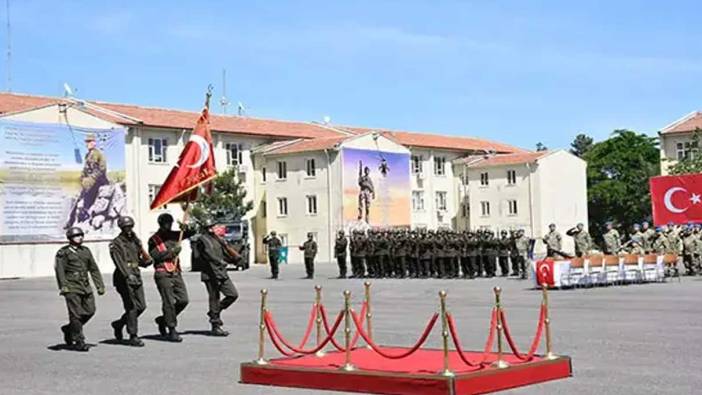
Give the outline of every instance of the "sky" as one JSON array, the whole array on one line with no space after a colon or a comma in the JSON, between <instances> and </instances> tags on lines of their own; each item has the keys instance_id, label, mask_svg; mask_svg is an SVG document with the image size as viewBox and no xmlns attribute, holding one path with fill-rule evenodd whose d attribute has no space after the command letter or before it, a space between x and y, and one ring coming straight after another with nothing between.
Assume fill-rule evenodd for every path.
<instances>
[{"instance_id":1,"label":"sky","mask_svg":"<svg viewBox=\"0 0 702 395\"><path fill-rule=\"evenodd\" d=\"M652 134L689 112L702 109L702 29L699 24L702 5L699 1L409 1L163 1L159 0L118 2L10 0L12 60L10 64L12 92L60 96L66 81L80 98L199 111L208 84L214 84L214 100L222 96L222 69L227 70L228 113L236 113L236 102L243 102L248 116L318 122L329 116L331 123L489 138L532 150L538 141L550 148L567 148L577 133L585 133L599 140L606 139L614 129L625 128ZM0 38L3 56L7 45L5 0L2 1ZM0 65L2 90L8 90L7 77L8 64L4 56ZM214 102L213 111L223 111Z\"/></svg>"}]
</instances>

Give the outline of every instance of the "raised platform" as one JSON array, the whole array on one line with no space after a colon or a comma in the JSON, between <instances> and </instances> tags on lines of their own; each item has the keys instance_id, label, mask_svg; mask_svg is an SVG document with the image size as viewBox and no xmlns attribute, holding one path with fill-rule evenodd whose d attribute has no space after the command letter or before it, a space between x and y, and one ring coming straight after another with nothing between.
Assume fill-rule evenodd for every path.
<instances>
[{"instance_id":1,"label":"raised platform","mask_svg":"<svg viewBox=\"0 0 702 395\"><path fill-rule=\"evenodd\" d=\"M443 354L441 350L421 349L408 357L398 360L385 359L365 347L352 350L352 362L358 369L349 372L338 369L344 364L345 355L341 352L330 352L321 358L313 355L308 356L272 359L266 366L252 363L241 363L241 383L250 384L378 394L417 395L449 395L482 394L564 378L572 376L571 360L568 356L550 360L536 355L531 362L522 362L511 355L504 355L503 359L511 365L507 368L499 369L491 367L478 368L466 366L455 351L450 352L450 366L455 375L449 378L440 374L443 369ZM397 347L383 347L383 351L397 354L407 349ZM483 352L467 352L468 360L480 360ZM490 363L496 359L496 353L487 358Z\"/></svg>"}]
</instances>

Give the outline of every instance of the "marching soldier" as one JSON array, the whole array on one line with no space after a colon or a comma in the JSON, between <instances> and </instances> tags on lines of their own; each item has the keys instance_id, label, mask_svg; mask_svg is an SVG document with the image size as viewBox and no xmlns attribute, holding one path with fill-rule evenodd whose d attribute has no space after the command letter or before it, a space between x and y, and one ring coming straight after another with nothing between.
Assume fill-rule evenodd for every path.
<instances>
[{"instance_id":1,"label":"marching soldier","mask_svg":"<svg viewBox=\"0 0 702 395\"><path fill-rule=\"evenodd\" d=\"M575 254L577 257L581 257L589 252L592 243L591 238L589 234L584 228L584 224L578 223L576 227L570 229L565 233L569 236L573 237L574 241L575 249Z\"/></svg>"},{"instance_id":2,"label":"marching soldier","mask_svg":"<svg viewBox=\"0 0 702 395\"><path fill-rule=\"evenodd\" d=\"M281 239L277 237L277 233L273 229L269 235L263 238L263 243L267 245L268 249L268 255L271 272L271 276L270 279L278 280L279 273L279 269L280 249L282 248L282 244Z\"/></svg>"},{"instance_id":3,"label":"marching soldier","mask_svg":"<svg viewBox=\"0 0 702 395\"><path fill-rule=\"evenodd\" d=\"M93 283L99 295L104 295L105 287L98 267L90 250L82 245L84 233L80 228L70 227L65 234L70 243L58 250L55 259L55 273L60 293L65 299L68 311L69 323L61 327L65 343L77 351L85 352L89 350L83 332L83 327L95 313L95 302L88 276L92 277Z\"/></svg>"},{"instance_id":4,"label":"marching soldier","mask_svg":"<svg viewBox=\"0 0 702 395\"><path fill-rule=\"evenodd\" d=\"M608 222L606 226L607 226L607 232L603 235L604 243L604 253L608 255L614 255L618 254L621 249L621 241L620 236L617 230L613 226L613 222Z\"/></svg>"},{"instance_id":5,"label":"marching soldier","mask_svg":"<svg viewBox=\"0 0 702 395\"><path fill-rule=\"evenodd\" d=\"M527 278L526 263L528 256L529 247L530 243L530 238L526 237L523 229L519 229L515 241L515 246L518 253L517 258L517 263L522 280Z\"/></svg>"},{"instance_id":6,"label":"marching soldier","mask_svg":"<svg viewBox=\"0 0 702 395\"><path fill-rule=\"evenodd\" d=\"M317 244L314 240L312 232L307 234L307 240L298 248L302 251L304 251L304 261L305 265L306 275L305 279L313 279L314 275L314 260L316 256L317 252Z\"/></svg>"},{"instance_id":7,"label":"marching soldier","mask_svg":"<svg viewBox=\"0 0 702 395\"><path fill-rule=\"evenodd\" d=\"M174 220L169 213L162 213L158 218L159 230L148 240L149 254L154 260L154 279L162 301L162 315L155 319L160 334L169 341L176 342L183 341L176 329L177 325L177 317L189 303L187 288L183 280L179 260L179 254L182 249L180 245L180 232L171 230ZM194 235L194 231L184 229L182 239L187 239Z\"/></svg>"},{"instance_id":8,"label":"marching soldier","mask_svg":"<svg viewBox=\"0 0 702 395\"><path fill-rule=\"evenodd\" d=\"M556 229L556 225L552 223L549 226L549 232L544 236L542 240L545 245L546 243L547 251L547 257L555 257L557 254L562 256L561 250L562 246L562 237L560 233Z\"/></svg>"},{"instance_id":9,"label":"marching soldier","mask_svg":"<svg viewBox=\"0 0 702 395\"><path fill-rule=\"evenodd\" d=\"M507 277L509 274L509 264L508 260L510 255L510 247L511 241L508 234L507 230L502 230L498 242L498 259L502 278L503 277ZM512 275L516 275L514 271Z\"/></svg>"},{"instance_id":10,"label":"marching soldier","mask_svg":"<svg viewBox=\"0 0 702 395\"><path fill-rule=\"evenodd\" d=\"M208 315L211 326L211 334L215 336L227 336L230 334L222 328L221 311L226 309L238 300L238 292L227 271L228 263L235 263L237 259L241 259L240 254L223 239L224 229L215 219L207 219L203 225L203 231L195 246L202 262L201 281L205 284L208 295L209 305ZM224 296L220 301L220 294Z\"/></svg>"},{"instance_id":11,"label":"marching soldier","mask_svg":"<svg viewBox=\"0 0 702 395\"><path fill-rule=\"evenodd\" d=\"M347 267L346 260L348 241L343 230L339 230L335 243L334 249L335 251L335 256L339 269L339 279L346 278L347 272Z\"/></svg>"},{"instance_id":12,"label":"marching soldier","mask_svg":"<svg viewBox=\"0 0 702 395\"><path fill-rule=\"evenodd\" d=\"M138 336L138 318L146 308L143 285L139 267L148 267L153 262L144 249L141 241L133 231L135 224L133 218L126 216L119 218L118 223L121 233L111 242L109 247L112 260L115 266L113 277L113 284L121 298L125 312L119 319L111 323L115 337L119 341L123 340L123 328L126 326L129 337L128 345L139 347L145 346L143 342Z\"/></svg>"}]
</instances>

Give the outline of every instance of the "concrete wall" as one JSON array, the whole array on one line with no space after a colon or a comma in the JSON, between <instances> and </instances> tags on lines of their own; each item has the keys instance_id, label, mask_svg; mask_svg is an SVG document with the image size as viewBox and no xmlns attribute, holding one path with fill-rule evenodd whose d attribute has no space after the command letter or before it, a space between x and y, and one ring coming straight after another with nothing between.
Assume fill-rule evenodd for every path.
<instances>
[{"instance_id":1,"label":"concrete wall","mask_svg":"<svg viewBox=\"0 0 702 395\"><path fill-rule=\"evenodd\" d=\"M660 151L660 155L661 175L668 175L668 169L677 163L677 144L680 143L690 142L692 138L692 133L683 133L679 134L660 134L660 143L659 147Z\"/></svg>"}]
</instances>

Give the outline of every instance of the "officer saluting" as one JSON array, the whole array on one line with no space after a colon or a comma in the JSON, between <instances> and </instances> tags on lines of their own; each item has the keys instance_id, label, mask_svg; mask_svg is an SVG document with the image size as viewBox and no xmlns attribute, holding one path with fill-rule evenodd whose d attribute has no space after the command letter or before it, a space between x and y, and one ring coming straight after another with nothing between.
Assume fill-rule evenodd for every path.
<instances>
[{"instance_id":1,"label":"officer saluting","mask_svg":"<svg viewBox=\"0 0 702 395\"><path fill-rule=\"evenodd\" d=\"M178 255L182 251L179 244L180 232L171 230L174 219L169 213L162 213L158 218L159 229L148 241L150 255L154 262L154 278L162 300L162 309L163 315L155 318L160 334L173 342L182 342L181 338L176 330L177 322L177 315L188 305L188 296L186 286L182 278ZM184 230L183 239L187 239L194 235L194 231Z\"/></svg>"},{"instance_id":2,"label":"officer saluting","mask_svg":"<svg viewBox=\"0 0 702 395\"><path fill-rule=\"evenodd\" d=\"M312 232L307 234L308 239L298 248L304 252L304 261L305 265L306 275L305 279L312 279L314 275L314 259L316 255L317 251L317 243L314 241Z\"/></svg>"},{"instance_id":3,"label":"officer saluting","mask_svg":"<svg viewBox=\"0 0 702 395\"><path fill-rule=\"evenodd\" d=\"M195 247L198 251L203 263L201 274L201 281L205 284L209 298L209 309L208 314L212 328L212 335L219 336L228 336L228 332L222 329L223 323L220 316L221 311L226 309L238 299L238 293L227 272L227 263L242 258L232 247L228 246L223 238L225 228L214 219L208 219L203 225L203 231ZM220 293L225 297L220 300Z\"/></svg>"},{"instance_id":4,"label":"officer saluting","mask_svg":"<svg viewBox=\"0 0 702 395\"><path fill-rule=\"evenodd\" d=\"M70 323L61 327L65 343L77 351L88 352L89 348L86 344L82 329L95 313L95 302L88 276L89 272L99 296L105 294L105 289L99 269L90 250L82 245L84 233L80 228L72 227L65 232L70 243L58 250L55 260L55 269L56 277L61 296L65 298Z\"/></svg>"},{"instance_id":5,"label":"officer saluting","mask_svg":"<svg viewBox=\"0 0 702 395\"><path fill-rule=\"evenodd\" d=\"M123 340L123 329L126 325L130 338L127 344L137 347L141 347L145 344L138 338L138 318L146 308L143 286L139 268L149 266L152 262L151 258L144 249L141 241L136 235L133 230L135 223L131 217L119 217L118 223L121 233L111 242L109 247L111 257L115 266L113 277L113 284L122 299L125 312L119 319L111 323L115 337L119 341Z\"/></svg>"},{"instance_id":6,"label":"officer saluting","mask_svg":"<svg viewBox=\"0 0 702 395\"><path fill-rule=\"evenodd\" d=\"M277 236L276 231L271 231L269 235L264 237L262 242L268 246L268 252L269 262L271 269L271 279L278 279L279 272L279 268L280 250L282 246L282 242Z\"/></svg>"}]
</instances>

